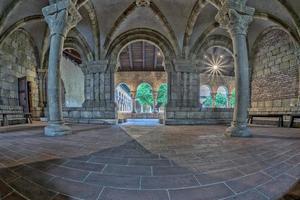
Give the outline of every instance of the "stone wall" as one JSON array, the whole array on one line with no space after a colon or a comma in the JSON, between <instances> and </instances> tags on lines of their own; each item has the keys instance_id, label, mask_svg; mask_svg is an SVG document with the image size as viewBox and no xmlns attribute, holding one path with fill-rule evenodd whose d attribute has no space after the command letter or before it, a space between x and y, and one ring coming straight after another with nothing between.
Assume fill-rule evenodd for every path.
<instances>
[{"instance_id":1,"label":"stone wall","mask_svg":"<svg viewBox=\"0 0 300 200\"><path fill-rule=\"evenodd\" d=\"M9 112L12 110L20 110L19 104L18 89L18 78L26 76L27 80L31 82L31 111L35 117L40 115L39 102L38 86L37 73L36 68L37 70L38 63L33 46L32 47L31 39L27 33L22 30L16 31L9 37L3 42L0 48L0 105L8 109L3 109L4 112Z\"/></svg>"},{"instance_id":2,"label":"stone wall","mask_svg":"<svg viewBox=\"0 0 300 200\"><path fill-rule=\"evenodd\" d=\"M298 103L299 79L299 66L296 54L295 55L296 50L295 45L288 34L281 30L271 30L262 35L259 41L257 41L256 46L252 59L252 75L251 90L252 88L251 97L251 112L290 112L293 107Z\"/></svg>"}]
</instances>

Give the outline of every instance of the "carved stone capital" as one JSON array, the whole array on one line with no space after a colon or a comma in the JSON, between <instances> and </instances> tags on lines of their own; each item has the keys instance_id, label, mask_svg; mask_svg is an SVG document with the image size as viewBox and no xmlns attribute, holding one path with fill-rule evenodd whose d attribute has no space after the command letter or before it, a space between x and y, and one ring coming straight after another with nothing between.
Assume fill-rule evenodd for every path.
<instances>
[{"instance_id":1,"label":"carved stone capital","mask_svg":"<svg viewBox=\"0 0 300 200\"><path fill-rule=\"evenodd\" d=\"M69 30L70 30L78 24L78 23L82 18L75 5L71 0L63 0L53 4L52 4L42 9L43 14L48 25L50 29L51 35L58 34L59 34L65 37Z\"/></svg>"},{"instance_id":2,"label":"carved stone capital","mask_svg":"<svg viewBox=\"0 0 300 200\"><path fill-rule=\"evenodd\" d=\"M139 7L145 7L150 6L150 0L136 0L136 6Z\"/></svg>"},{"instance_id":3,"label":"carved stone capital","mask_svg":"<svg viewBox=\"0 0 300 200\"><path fill-rule=\"evenodd\" d=\"M176 72L182 72L193 73L197 71L196 66L197 65L193 62L189 60L183 59L175 59L177 60L173 60L173 64Z\"/></svg>"},{"instance_id":4,"label":"carved stone capital","mask_svg":"<svg viewBox=\"0 0 300 200\"><path fill-rule=\"evenodd\" d=\"M94 61L84 64L80 66L84 74L99 73L105 73L107 71L108 65L108 60L97 60L99 61Z\"/></svg>"},{"instance_id":5,"label":"carved stone capital","mask_svg":"<svg viewBox=\"0 0 300 200\"><path fill-rule=\"evenodd\" d=\"M216 21L220 24L221 27L228 30L231 35L247 35L248 28L249 24L253 21L253 17L255 10L256 9L246 6L246 1L248 0L221 0L221 4L222 6L219 11L216 17Z\"/></svg>"}]
</instances>

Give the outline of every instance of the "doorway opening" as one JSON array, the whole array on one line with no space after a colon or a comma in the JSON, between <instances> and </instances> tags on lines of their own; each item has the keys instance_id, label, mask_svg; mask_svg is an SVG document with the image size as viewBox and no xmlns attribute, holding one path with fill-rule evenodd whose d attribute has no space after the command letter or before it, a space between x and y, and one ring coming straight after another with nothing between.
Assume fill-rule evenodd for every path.
<instances>
[{"instance_id":1,"label":"doorway opening","mask_svg":"<svg viewBox=\"0 0 300 200\"><path fill-rule=\"evenodd\" d=\"M119 123L125 123L127 122L133 125L159 123L163 123L164 117L165 106L167 103L167 75L165 68L164 56L159 47L152 43L144 40L138 40L130 43L123 47L119 54L117 68L115 75L115 102L117 106L118 118Z\"/></svg>"}]
</instances>

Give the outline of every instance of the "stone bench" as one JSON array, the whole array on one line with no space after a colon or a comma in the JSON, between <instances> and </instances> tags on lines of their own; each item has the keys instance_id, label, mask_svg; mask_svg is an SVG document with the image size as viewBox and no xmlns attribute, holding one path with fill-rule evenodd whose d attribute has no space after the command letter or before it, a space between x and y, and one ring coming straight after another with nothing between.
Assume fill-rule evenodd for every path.
<instances>
[{"instance_id":1,"label":"stone bench","mask_svg":"<svg viewBox=\"0 0 300 200\"><path fill-rule=\"evenodd\" d=\"M296 118L300 118L300 113L298 114L290 114L290 117L289 126L287 127L292 128L293 126L295 117Z\"/></svg>"},{"instance_id":2,"label":"stone bench","mask_svg":"<svg viewBox=\"0 0 300 200\"><path fill-rule=\"evenodd\" d=\"M9 125L9 121L12 120L24 120L25 118L25 122L28 123L32 123L32 114L30 113L26 113L10 112L2 112L1 111L0 116L2 116L2 121L1 125L3 126L7 126ZM9 119L8 116L17 116L17 118L15 118ZM18 118L18 116L22 116L22 118Z\"/></svg>"},{"instance_id":3,"label":"stone bench","mask_svg":"<svg viewBox=\"0 0 300 200\"><path fill-rule=\"evenodd\" d=\"M283 117L287 114L249 114L248 121L248 123L252 124L253 123L253 119L254 117L267 118L278 118L278 127L283 127Z\"/></svg>"}]
</instances>

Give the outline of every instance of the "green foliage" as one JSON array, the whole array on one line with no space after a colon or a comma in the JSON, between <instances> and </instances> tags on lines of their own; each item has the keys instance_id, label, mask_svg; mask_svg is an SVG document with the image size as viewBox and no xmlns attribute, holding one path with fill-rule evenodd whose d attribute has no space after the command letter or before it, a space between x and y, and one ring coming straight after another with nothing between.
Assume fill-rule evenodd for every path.
<instances>
[{"instance_id":1,"label":"green foliage","mask_svg":"<svg viewBox=\"0 0 300 200\"><path fill-rule=\"evenodd\" d=\"M232 94L230 99L230 103L229 101L231 107L234 107L236 103L236 91L234 90L233 89Z\"/></svg>"},{"instance_id":2,"label":"green foliage","mask_svg":"<svg viewBox=\"0 0 300 200\"><path fill-rule=\"evenodd\" d=\"M216 107L226 107L227 103L227 98L224 94L220 93L217 93L215 101L216 105Z\"/></svg>"},{"instance_id":3,"label":"green foliage","mask_svg":"<svg viewBox=\"0 0 300 200\"><path fill-rule=\"evenodd\" d=\"M136 98L139 103L143 106L148 105L153 105L153 98L152 89L150 85L146 83L142 83L142 85L141 83L137 90Z\"/></svg>"},{"instance_id":4,"label":"green foliage","mask_svg":"<svg viewBox=\"0 0 300 200\"><path fill-rule=\"evenodd\" d=\"M213 103L213 100L211 96L208 96L204 101L203 103L204 107L212 107Z\"/></svg>"},{"instance_id":5,"label":"green foliage","mask_svg":"<svg viewBox=\"0 0 300 200\"><path fill-rule=\"evenodd\" d=\"M159 87L157 101L158 107L164 107L167 103L167 84L163 84Z\"/></svg>"}]
</instances>

